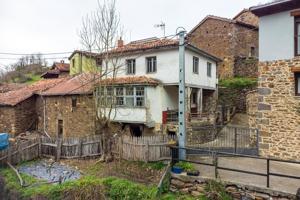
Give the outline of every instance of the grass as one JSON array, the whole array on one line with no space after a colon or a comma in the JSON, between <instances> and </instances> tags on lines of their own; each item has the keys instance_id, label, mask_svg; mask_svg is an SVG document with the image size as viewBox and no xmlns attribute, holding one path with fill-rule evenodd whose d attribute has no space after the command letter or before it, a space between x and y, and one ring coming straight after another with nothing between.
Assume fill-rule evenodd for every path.
<instances>
[{"instance_id":1,"label":"grass","mask_svg":"<svg viewBox=\"0 0 300 200\"><path fill-rule=\"evenodd\" d=\"M25 82L28 84L32 84L42 79L40 76L41 75L30 74L26 74L26 75L28 78L29 79Z\"/></svg>"},{"instance_id":2,"label":"grass","mask_svg":"<svg viewBox=\"0 0 300 200\"><path fill-rule=\"evenodd\" d=\"M235 78L220 80L219 85L219 86L229 88L236 89L240 89L248 87L253 87L257 85L257 79L251 78L240 77L236 77Z\"/></svg>"}]
</instances>

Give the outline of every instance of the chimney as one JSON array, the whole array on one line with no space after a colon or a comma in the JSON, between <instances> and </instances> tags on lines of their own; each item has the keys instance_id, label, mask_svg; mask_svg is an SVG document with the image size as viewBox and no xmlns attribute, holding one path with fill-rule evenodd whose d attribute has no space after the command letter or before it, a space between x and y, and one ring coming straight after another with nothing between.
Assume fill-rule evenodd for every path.
<instances>
[{"instance_id":1,"label":"chimney","mask_svg":"<svg viewBox=\"0 0 300 200\"><path fill-rule=\"evenodd\" d=\"M117 43L118 48L125 46L124 45L124 40L123 42L122 38L121 36L119 40L118 41L118 45Z\"/></svg>"},{"instance_id":2,"label":"chimney","mask_svg":"<svg viewBox=\"0 0 300 200\"><path fill-rule=\"evenodd\" d=\"M64 64L64 60L61 60L61 63Z\"/></svg>"}]
</instances>

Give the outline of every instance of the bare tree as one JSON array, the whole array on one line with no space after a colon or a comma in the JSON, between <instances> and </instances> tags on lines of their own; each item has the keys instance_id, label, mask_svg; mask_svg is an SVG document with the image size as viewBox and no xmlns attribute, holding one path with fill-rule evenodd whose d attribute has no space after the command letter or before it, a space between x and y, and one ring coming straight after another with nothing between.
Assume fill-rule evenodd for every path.
<instances>
[{"instance_id":1,"label":"bare tree","mask_svg":"<svg viewBox=\"0 0 300 200\"><path fill-rule=\"evenodd\" d=\"M120 22L120 17L116 9L116 0L103 0L105 1L101 4L99 0L97 8L92 14L86 16L82 21L82 28L79 34L81 42L85 49L90 52L90 57L95 59L95 55L91 53L93 50L98 53L97 59L101 61L101 66L98 71L94 75L93 80L96 87L95 100L97 132L103 135L104 141L102 152L104 152L101 160L111 160L112 156L111 149L111 141L112 137L111 126L111 121L116 115L116 108L115 93L112 85L118 73L118 71L122 66L119 59L121 52L114 52L114 47L116 44L118 39L122 34ZM93 59L88 59L92 62L93 62Z\"/></svg>"}]
</instances>

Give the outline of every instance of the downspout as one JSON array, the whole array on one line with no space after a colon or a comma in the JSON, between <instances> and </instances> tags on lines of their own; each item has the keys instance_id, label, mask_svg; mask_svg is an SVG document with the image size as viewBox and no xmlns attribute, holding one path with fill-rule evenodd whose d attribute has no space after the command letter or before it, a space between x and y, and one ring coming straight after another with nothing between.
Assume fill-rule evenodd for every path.
<instances>
[{"instance_id":1,"label":"downspout","mask_svg":"<svg viewBox=\"0 0 300 200\"><path fill-rule=\"evenodd\" d=\"M51 138L49 134L47 133L46 128L46 102L45 104L46 100L43 98L42 94L41 96L43 103L43 126L44 132L48 138Z\"/></svg>"}]
</instances>

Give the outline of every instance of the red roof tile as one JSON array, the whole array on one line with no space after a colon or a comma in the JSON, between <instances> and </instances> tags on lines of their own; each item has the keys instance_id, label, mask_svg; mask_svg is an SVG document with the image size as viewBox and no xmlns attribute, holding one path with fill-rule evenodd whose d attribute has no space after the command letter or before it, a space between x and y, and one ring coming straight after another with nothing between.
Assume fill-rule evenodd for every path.
<instances>
[{"instance_id":1,"label":"red roof tile","mask_svg":"<svg viewBox=\"0 0 300 200\"><path fill-rule=\"evenodd\" d=\"M120 77L112 79L113 78L111 78L103 80L100 81L100 75L93 74L89 74L85 73L87 74L82 74L74 77L71 79L66 80L51 88L41 93L41 95L46 96L68 95L87 94L93 94L94 84L116 85L138 84L143 85L157 85L160 83L159 82L151 78L144 76L140 76Z\"/></svg>"},{"instance_id":2,"label":"red roof tile","mask_svg":"<svg viewBox=\"0 0 300 200\"><path fill-rule=\"evenodd\" d=\"M31 97L32 95L37 94L49 88L50 88L66 79L67 78L59 78L57 79L48 79L42 80L38 82L31 85L26 86L20 89L0 94L0 105L5 105L14 106L23 101Z\"/></svg>"},{"instance_id":3,"label":"red roof tile","mask_svg":"<svg viewBox=\"0 0 300 200\"><path fill-rule=\"evenodd\" d=\"M66 63L59 62L55 62L52 67L52 69L57 70L59 70L61 72L69 72L70 70L70 64Z\"/></svg>"}]
</instances>

